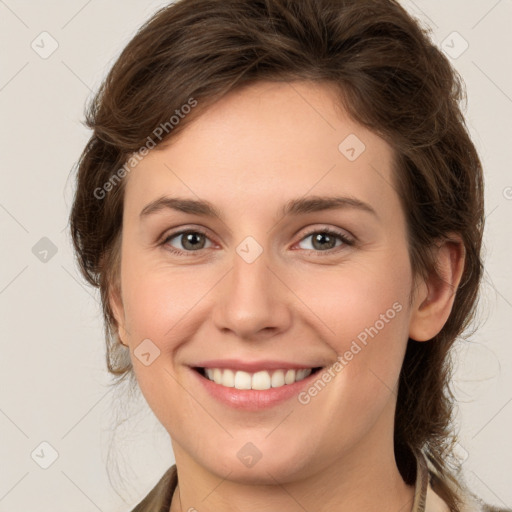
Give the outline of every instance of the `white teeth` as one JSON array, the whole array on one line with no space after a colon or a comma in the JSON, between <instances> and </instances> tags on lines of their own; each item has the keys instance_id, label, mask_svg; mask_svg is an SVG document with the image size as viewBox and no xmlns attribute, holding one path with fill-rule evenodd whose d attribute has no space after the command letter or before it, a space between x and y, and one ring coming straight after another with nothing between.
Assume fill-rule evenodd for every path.
<instances>
[{"instance_id":1,"label":"white teeth","mask_svg":"<svg viewBox=\"0 0 512 512\"><path fill-rule=\"evenodd\" d=\"M311 368L295 370L291 369L285 370L276 370L271 373L264 370L256 372L252 374L244 371L235 371L228 369L212 368L208 368L204 370L208 379L226 387L232 387L242 390L266 390L291 384L302 380L310 375L312 371Z\"/></svg>"},{"instance_id":2,"label":"white teeth","mask_svg":"<svg viewBox=\"0 0 512 512\"><path fill-rule=\"evenodd\" d=\"M285 385L284 371L278 370L273 373L271 380L271 385L273 388L278 387Z\"/></svg>"},{"instance_id":3,"label":"white teeth","mask_svg":"<svg viewBox=\"0 0 512 512\"><path fill-rule=\"evenodd\" d=\"M213 379L215 383L220 384L222 383L222 372L220 369L216 368L213 371Z\"/></svg>"},{"instance_id":4,"label":"white teeth","mask_svg":"<svg viewBox=\"0 0 512 512\"><path fill-rule=\"evenodd\" d=\"M308 370L302 369L301 369L296 372L296 380L298 380L299 381L304 379L306 375L306 371Z\"/></svg>"},{"instance_id":5,"label":"white teeth","mask_svg":"<svg viewBox=\"0 0 512 512\"><path fill-rule=\"evenodd\" d=\"M235 375L234 387L241 390L246 389L251 389L251 376L249 373L242 371L237 371Z\"/></svg>"},{"instance_id":6,"label":"white teeth","mask_svg":"<svg viewBox=\"0 0 512 512\"><path fill-rule=\"evenodd\" d=\"M271 377L267 371L262 371L255 373L252 377L252 389L259 390L266 390L271 388Z\"/></svg>"},{"instance_id":7,"label":"white teeth","mask_svg":"<svg viewBox=\"0 0 512 512\"><path fill-rule=\"evenodd\" d=\"M296 373L295 370L291 369L290 369L286 372L285 377L285 384L291 384L296 381L295 380Z\"/></svg>"},{"instance_id":8,"label":"white teeth","mask_svg":"<svg viewBox=\"0 0 512 512\"><path fill-rule=\"evenodd\" d=\"M231 370L227 369L223 371L222 379L222 383L221 384L226 387L234 387L235 385L235 373Z\"/></svg>"}]
</instances>

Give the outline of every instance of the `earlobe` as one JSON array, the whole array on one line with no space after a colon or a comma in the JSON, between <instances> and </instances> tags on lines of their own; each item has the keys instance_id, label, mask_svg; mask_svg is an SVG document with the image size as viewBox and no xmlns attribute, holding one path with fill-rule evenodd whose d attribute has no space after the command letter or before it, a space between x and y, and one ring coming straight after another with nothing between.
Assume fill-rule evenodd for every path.
<instances>
[{"instance_id":1,"label":"earlobe","mask_svg":"<svg viewBox=\"0 0 512 512\"><path fill-rule=\"evenodd\" d=\"M425 280L421 279L412 309L409 334L410 339L418 341L428 341L439 333L448 319L452 309L456 294L463 272L465 260L465 249L461 237L455 234L450 236L449 240L443 242L435 248L436 260L436 266L439 275L433 273Z\"/></svg>"}]
</instances>

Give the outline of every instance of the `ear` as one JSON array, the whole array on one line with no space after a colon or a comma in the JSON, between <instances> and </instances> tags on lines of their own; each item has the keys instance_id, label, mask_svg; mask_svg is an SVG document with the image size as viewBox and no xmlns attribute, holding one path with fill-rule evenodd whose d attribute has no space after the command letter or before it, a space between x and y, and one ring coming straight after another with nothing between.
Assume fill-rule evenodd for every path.
<instances>
[{"instance_id":1,"label":"ear","mask_svg":"<svg viewBox=\"0 0 512 512\"><path fill-rule=\"evenodd\" d=\"M462 276L465 260L465 248L461 237L457 234L450 234L450 239L433 248L436 259L436 264L440 277L433 273L426 279L419 279L416 294L412 305L409 335L411 339L418 341L428 341L439 333L448 319L452 309L456 292Z\"/></svg>"},{"instance_id":2,"label":"ear","mask_svg":"<svg viewBox=\"0 0 512 512\"><path fill-rule=\"evenodd\" d=\"M124 307L122 302L121 291L119 287L115 285L110 287L109 294L109 303L115 319L117 323L118 332L119 340L123 345L128 346L127 339L128 339L125 321Z\"/></svg>"}]
</instances>

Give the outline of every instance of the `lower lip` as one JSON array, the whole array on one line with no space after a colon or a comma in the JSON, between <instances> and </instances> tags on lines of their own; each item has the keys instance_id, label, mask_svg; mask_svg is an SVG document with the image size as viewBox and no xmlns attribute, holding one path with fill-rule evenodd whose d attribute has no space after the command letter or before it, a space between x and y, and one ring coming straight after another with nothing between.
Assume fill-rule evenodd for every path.
<instances>
[{"instance_id":1,"label":"lower lip","mask_svg":"<svg viewBox=\"0 0 512 512\"><path fill-rule=\"evenodd\" d=\"M313 373L302 380L294 383L275 388L271 388L267 390L242 390L232 387L226 387L216 383L203 376L198 371L191 369L192 372L201 383L210 395L222 403L234 408L257 411L275 406L299 394L302 389L310 385L313 380L317 379L318 374L321 373L322 369Z\"/></svg>"}]
</instances>

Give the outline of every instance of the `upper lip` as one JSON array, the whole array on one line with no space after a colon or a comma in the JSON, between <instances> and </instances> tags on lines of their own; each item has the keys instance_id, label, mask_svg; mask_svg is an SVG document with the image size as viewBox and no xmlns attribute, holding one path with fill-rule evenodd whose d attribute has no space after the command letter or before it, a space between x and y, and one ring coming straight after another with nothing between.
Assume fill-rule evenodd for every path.
<instances>
[{"instance_id":1,"label":"upper lip","mask_svg":"<svg viewBox=\"0 0 512 512\"><path fill-rule=\"evenodd\" d=\"M322 367L323 364L298 363L274 360L245 361L234 359L218 359L212 360L202 361L192 365L190 367L199 368L213 368L228 369L244 371L251 373L264 370L291 369L305 369Z\"/></svg>"}]
</instances>

